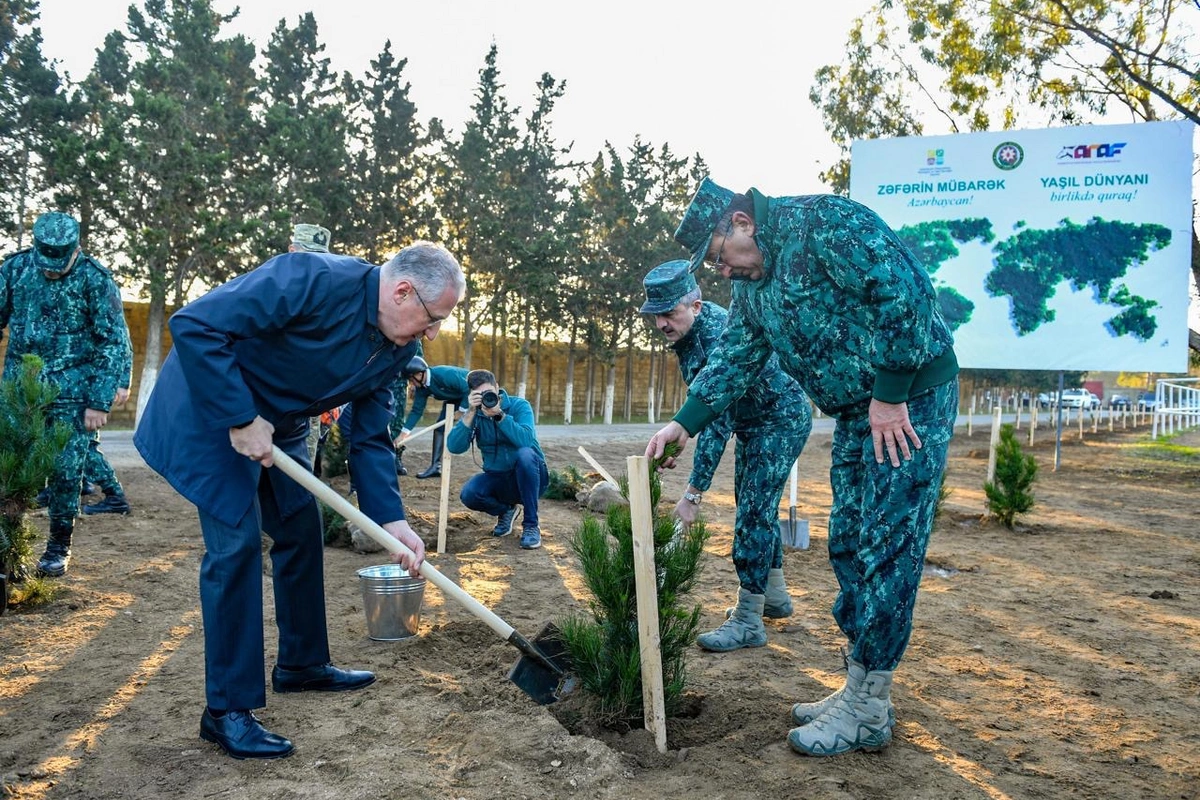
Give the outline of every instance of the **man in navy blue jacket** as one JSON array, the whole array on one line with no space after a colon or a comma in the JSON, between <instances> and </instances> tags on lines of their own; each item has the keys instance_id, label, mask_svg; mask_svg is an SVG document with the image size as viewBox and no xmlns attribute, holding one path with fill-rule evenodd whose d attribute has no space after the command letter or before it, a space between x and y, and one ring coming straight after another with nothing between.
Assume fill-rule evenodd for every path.
<instances>
[{"instance_id":1,"label":"man in navy blue jacket","mask_svg":"<svg viewBox=\"0 0 1200 800\"><path fill-rule=\"evenodd\" d=\"M361 510L406 545L416 557L396 557L414 575L424 557L424 545L405 520L388 429L392 400L388 385L414 355L419 338L433 339L464 293L465 281L457 261L443 247L420 241L404 249L382 268L353 257L311 252L284 253L176 311L169 323L174 343L138 425L134 442L147 463L197 507L206 548L200 570L200 595L204 626L207 706L201 718L201 738L215 742L235 758L277 758L292 754L292 742L265 729L251 711L264 706L261 531L273 538L270 552L279 643L271 684L275 692L352 690L374 682L373 673L338 669L330 663L324 604L321 518L315 498L280 471L271 470L273 445L306 464L309 418L350 401L357 420L350 438L349 461L357 482Z\"/></svg>"}]
</instances>

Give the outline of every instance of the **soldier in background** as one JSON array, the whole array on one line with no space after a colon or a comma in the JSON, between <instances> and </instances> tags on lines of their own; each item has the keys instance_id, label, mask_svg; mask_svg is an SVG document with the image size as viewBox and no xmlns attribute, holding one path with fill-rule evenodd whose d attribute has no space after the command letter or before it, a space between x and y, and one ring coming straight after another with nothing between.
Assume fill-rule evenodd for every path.
<instances>
[{"instance_id":1,"label":"soldier in background","mask_svg":"<svg viewBox=\"0 0 1200 800\"><path fill-rule=\"evenodd\" d=\"M301 223L294 226L291 242L288 247L288 252L295 252L299 251L328 253L331 240L331 233L327 228L313 224ZM321 424L321 416L311 418L309 432L306 442L309 458L313 465L315 474L319 476L321 472L318 460L322 435Z\"/></svg>"},{"instance_id":2,"label":"soldier in background","mask_svg":"<svg viewBox=\"0 0 1200 800\"><path fill-rule=\"evenodd\" d=\"M51 212L40 215L33 225L33 247L14 254L0 265L0 329L8 327L9 337L3 378L15 378L24 354L38 355L44 363L42 379L59 389L59 395L47 411L47 425L63 421L73 432L57 461L49 485L49 541L37 567L42 574L61 577L67 570L90 433L104 427L121 379L129 340L119 289L108 270L81 250L79 223L67 213Z\"/></svg>"},{"instance_id":3,"label":"soldier in background","mask_svg":"<svg viewBox=\"0 0 1200 800\"><path fill-rule=\"evenodd\" d=\"M778 509L789 470L802 451L812 427L810 403L800 386L780 369L778 358L773 356L761 368L754 383L699 434L688 485L675 507L676 515L687 524L695 523L704 492L709 489L729 440L736 436L734 496L736 507L732 556L739 580L738 604L717 630L699 634L696 642L705 650L721 652L766 645L767 639L763 618L781 619L794 611L783 573L783 549L779 530ZM639 312L649 315L676 355L682 379L690 385L717 349L729 314L725 308L704 299L687 260L673 260L653 268L642 281L647 297Z\"/></svg>"}]
</instances>

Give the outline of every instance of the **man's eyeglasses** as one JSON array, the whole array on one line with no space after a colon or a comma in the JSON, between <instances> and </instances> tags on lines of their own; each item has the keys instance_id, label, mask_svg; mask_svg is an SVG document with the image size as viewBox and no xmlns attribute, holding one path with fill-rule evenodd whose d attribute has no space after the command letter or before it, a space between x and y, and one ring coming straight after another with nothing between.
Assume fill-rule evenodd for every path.
<instances>
[{"instance_id":1,"label":"man's eyeglasses","mask_svg":"<svg viewBox=\"0 0 1200 800\"><path fill-rule=\"evenodd\" d=\"M430 321L428 327L440 324L445 321L445 317L435 317L430 311L420 294L415 285L410 284L413 292L422 306Z\"/></svg>"},{"instance_id":2,"label":"man's eyeglasses","mask_svg":"<svg viewBox=\"0 0 1200 800\"><path fill-rule=\"evenodd\" d=\"M728 233L723 235L722 242L715 260L711 264L712 268L720 270L722 263L723 251L729 237Z\"/></svg>"}]
</instances>

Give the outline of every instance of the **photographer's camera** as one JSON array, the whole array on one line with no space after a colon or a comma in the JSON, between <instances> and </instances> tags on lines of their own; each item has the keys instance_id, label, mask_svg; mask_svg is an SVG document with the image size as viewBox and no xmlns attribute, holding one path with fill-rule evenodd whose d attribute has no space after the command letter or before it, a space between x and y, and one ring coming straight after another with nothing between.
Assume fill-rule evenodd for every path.
<instances>
[{"instance_id":1,"label":"photographer's camera","mask_svg":"<svg viewBox=\"0 0 1200 800\"><path fill-rule=\"evenodd\" d=\"M500 398L497 392L489 390L482 393L480 397L480 400L482 407L490 409L499 405Z\"/></svg>"}]
</instances>

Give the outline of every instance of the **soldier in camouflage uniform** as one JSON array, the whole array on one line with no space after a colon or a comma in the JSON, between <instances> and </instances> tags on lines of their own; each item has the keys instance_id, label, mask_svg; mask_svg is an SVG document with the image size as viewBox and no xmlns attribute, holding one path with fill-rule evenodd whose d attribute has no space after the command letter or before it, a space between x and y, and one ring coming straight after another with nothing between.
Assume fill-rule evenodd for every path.
<instances>
[{"instance_id":1,"label":"soldier in camouflage uniform","mask_svg":"<svg viewBox=\"0 0 1200 800\"><path fill-rule=\"evenodd\" d=\"M777 357L771 356L745 394L714 419L698 437L689 484L675 510L685 523L692 523L731 436L737 435L734 497L737 507L732 555L740 585L737 605L719 629L698 635L697 642L705 650L724 651L765 645L767 640L763 617L780 619L792 614L792 604L782 572L783 551L778 522L778 510L786 478L809 436L812 425L809 401L800 386L780 369ZM653 316L654 324L672 344L683 380L690 385L717 348L729 312L715 303L705 301L685 259L655 266L643 280L647 300L639 311Z\"/></svg>"},{"instance_id":2,"label":"soldier in camouflage uniform","mask_svg":"<svg viewBox=\"0 0 1200 800\"><path fill-rule=\"evenodd\" d=\"M54 212L41 215L33 226L34 246L13 255L0 264L0 328L9 327L4 379L15 378L23 354L37 354L44 362L43 379L59 389L60 394L47 412L48 425L60 420L72 428L73 433L57 462L50 483L50 540L37 568L44 574L57 577L65 573L68 564L74 521L79 509L79 495L90 433L104 426L119 383L128 340L119 290L110 273L79 248L79 223L66 213Z\"/></svg>"},{"instance_id":3,"label":"soldier in camouflage uniform","mask_svg":"<svg viewBox=\"0 0 1200 800\"><path fill-rule=\"evenodd\" d=\"M300 223L294 226L291 240L288 247L288 252L313 252L328 253L331 240L331 232L326 228L314 224ZM321 440L321 426L320 417L316 416L309 419L310 425L306 443L310 460L313 464L315 473L320 476L320 468L317 463L319 447Z\"/></svg>"},{"instance_id":4,"label":"soldier in camouflage uniform","mask_svg":"<svg viewBox=\"0 0 1200 800\"><path fill-rule=\"evenodd\" d=\"M657 457L670 440L684 444L746 390L773 352L823 411L836 419L831 471L833 499L829 525L829 555L840 590L832 612L850 647L845 686L821 701L794 705L788 743L798 752L815 756L884 748L891 742L894 719L890 695L892 677L910 638L913 610L957 411L957 366L951 333L941 316L926 269L877 215L856 202L830 195L769 198L753 189L739 196L705 178L674 235L692 254L692 270L706 260L733 283L730 317L719 348L689 388L688 400L673 421L651 439L645 454Z\"/></svg>"}]
</instances>

